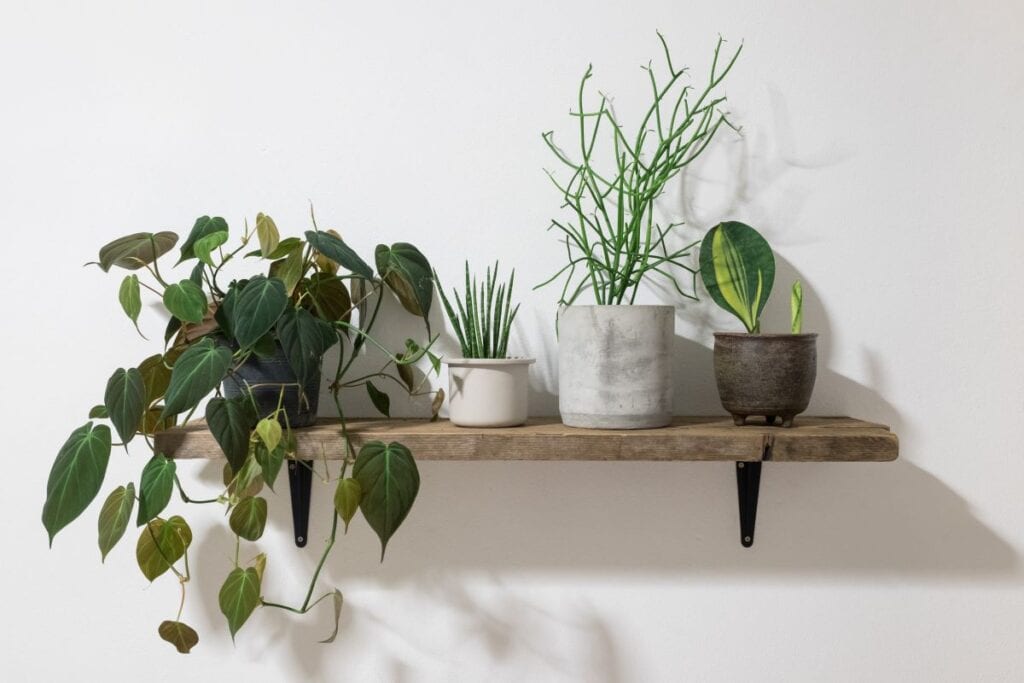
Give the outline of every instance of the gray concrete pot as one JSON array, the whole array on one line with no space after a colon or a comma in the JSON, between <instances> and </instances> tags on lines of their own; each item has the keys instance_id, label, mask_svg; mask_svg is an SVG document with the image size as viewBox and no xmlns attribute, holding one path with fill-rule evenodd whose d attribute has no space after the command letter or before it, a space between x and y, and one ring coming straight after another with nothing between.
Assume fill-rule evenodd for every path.
<instances>
[{"instance_id":1,"label":"gray concrete pot","mask_svg":"<svg viewBox=\"0 0 1024 683\"><path fill-rule=\"evenodd\" d=\"M807 409L812 393L816 376L816 334L769 334L715 333L714 360L715 376L722 405L733 417L736 425L744 425L748 416L765 416L767 424L774 424L776 418L782 418L782 427L791 427L795 416Z\"/></svg>"},{"instance_id":2,"label":"gray concrete pot","mask_svg":"<svg viewBox=\"0 0 1024 683\"><path fill-rule=\"evenodd\" d=\"M282 389L284 394L282 407L287 417L289 425L294 428L310 426L316 422L321 380L321 373L317 371L301 389L281 346L277 343L275 355L263 358L253 355L222 382L222 393L229 398L241 396L251 388L257 407L257 412L261 418L273 413L277 408Z\"/></svg>"},{"instance_id":3,"label":"gray concrete pot","mask_svg":"<svg viewBox=\"0 0 1024 683\"><path fill-rule=\"evenodd\" d=\"M617 306L575 305L561 309L558 324L559 348L559 408L564 425L573 427L607 429L634 429L663 427L671 423L673 383L671 353L674 330L674 306L627 305Z\"/></svg>"}]
</instances>

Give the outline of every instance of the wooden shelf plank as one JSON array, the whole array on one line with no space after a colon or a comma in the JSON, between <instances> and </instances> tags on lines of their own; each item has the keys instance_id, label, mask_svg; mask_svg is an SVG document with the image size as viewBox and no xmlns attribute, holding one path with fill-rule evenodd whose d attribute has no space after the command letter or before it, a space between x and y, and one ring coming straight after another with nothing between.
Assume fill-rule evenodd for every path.
<instances>
[{"instance_id":1,"label":"wooden shelf plank","mask_svg":"<svg viewBox=\"0 0 1024 683\"><path fill-rule=\"evenodd\" d=\"M511 460L598 461L783 461L790 462L861 461L888 462L898 457L898 439L887 426L844 417L800 417L792 429L754 425L735 427L729 417L677 417L671 427L647 430L591 430L566 427L556 418L533 418L523 427L490 429L454 427L450 422L409 419L350 419L349 430L356 448L368 440L398 441L406 445L418 460L489 461ZM178 459L211 459L224 457L202 420L155 435L155 450ZM299 455L304 459L339 459L343 453L341 433L337 421L325 419L313 427L295 430Z\"/></svg>"}]
</instances>

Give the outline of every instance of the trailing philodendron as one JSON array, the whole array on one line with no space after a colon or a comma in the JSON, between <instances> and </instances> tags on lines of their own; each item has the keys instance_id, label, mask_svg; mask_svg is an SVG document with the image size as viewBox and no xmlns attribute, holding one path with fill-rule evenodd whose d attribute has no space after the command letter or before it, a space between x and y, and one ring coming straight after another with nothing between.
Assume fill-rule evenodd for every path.
<instances>
[{"instance_id":1,"label":"trailing philodendron","mask_svg":"<svg viewBox=\"0 0 1024 683\"><path fill-rule=\"evenodd\" d=\"M518 304L512 307L512 293L515 277L514 269L507 282L498 283L498 262L492 269L488 267L481 283L471 274L468 261L465 265L465 281L463 295L453 289L455 308L445 294L435 273L435 279L446 312L460 344L462 357L446 359L449 369L449 418L454 425L469 427L502 427L519 425L526 421L528 411L528 368L535 360L531 358L507 358L507 350L511 327L519 308Z\"/></svg>"},{"instance_id":2,"label":"trailing philodendron","mask_svg":"<svg viewBox=\"0 0 1024 683\"><path fill-rule=\"evenodd\" d=\"M425 394L410 367L426 355L436 372L440 359L411 338L398 353L389 350L371 334L389 289L404 309L426 321L433 297L432 271L425 256L410 243L377 246L373 269L334 232L312 228L303 238L281 238L272 218L259 213L251 231L247 223L239 244L227 252L228 226L224 218L200 216L181 246L176 265L189 264L191 273L184 279L173 277L159 263L179 242L175 232L135 233L101 247L97 264L102 270L128 269L119 289L121 307L138 330L143 289L159 298L169 317L161 350L135 365L113 371L100 404L90 410L88 422L73 431L58 454L49 477L42 519L50 540L88 507L101 490L113 447L143 442L150 453L137 481L122 482L109 493L99 512L98 541L103 560L126 533L131 518L140 529L135 556L142 574L150 581L170 572L181 583L182 599L176 617L159 625L158 634L184 654L198 643L198 633L181 621L194 535L183 516L167 514L175 489L184 503L216 505L235 537L233 563L217 599L233 636L260 605L303 613L330 597L337 620L342 596L336 589L313 599L320 573L334 544L340 517L346 527L359 509L379 537L383 549L408 512L417 494L419 478L412 454L401 444L370 441L357 452L350 442L340 392L364 386L377 408L388 413L389 396L377 385L388 381L413 394ZM298 453L292 427L313 421L323 355L336 344L341 346L329 386L346 446L339 470L316 472L325 481L337 481L330 535L302 601L293 606L264 599L261 586L267 559L262 552L246 563L241 541L256 541L265 533L269 499L260 495L264 486L273 491L285 459L311 460ZM205 402L206 425L225 454L224 487L199 500L185 494L175 461L154 450L154 434L189 421ZM379 369L353 378L353 362L367 343L381 352ZM225 265L242 258L255 260L260 272L225 282ZM146 271L146 282L135 271Z\"/></svg>"},{"instance_id":3,"label":"trailing philodendron","mask_svg":"<svg viewBox=\"0 0 1024 683\"><path fill-rule=\"evenodd\" d=\"M807 409L816 376L816 334L802 334L803 312L803 288L798 280L791 289L791 334L761 334L761 315L773 287L775 275L775 257L767 241L751 226L730 220L713 227L704 238L700 251L700 270L706 289L717 304L737 317L746 329L748 334L715 332L714 358L716 379L723 407L732 414L736 425L743 425L749 415L763 415L769 425L781 417L784 428L791 426L795 416Z\"/></svg>"},{"instance_id":4,"label":"trailing philodendron","mask_svg":"<svg viewBox=\"0 0 1024 683\"><path fill-rule=\"evenodd\" d=\"M682 171L700 157L723 126L732 127L723 108L726 99L721 86L739 57L742 46L730 55L722 54L723 39L717 41L708 78L696 87L687 80L687 69L675 67L665 39L658 33L665 62L664 73L649 64L643 68L651 96L633 133L627 133L608 97L600 93L596 106L585 103L586 86L594 72L589 65L580 81L574 111L573 152L563 150L549 131L542 136L564 173L547 172L557 190L564 214L552 220L549 228L557 231L566 247L567 263L542 285L562 280L559 303L566 307L559 316L559 404L564 424L580 427L639 428L664 426L671 420L673 307L638 307L625 311L620 305L635 303L641 283L651 278L670 284L681 297L696 300L696 270L691 258L696 242L678 244L681 221L663 221L659 198ZM596 306L577 306L578 299L589 291ZM680 285L680 274L690 281Z\"/></svg>"}]
</instances>

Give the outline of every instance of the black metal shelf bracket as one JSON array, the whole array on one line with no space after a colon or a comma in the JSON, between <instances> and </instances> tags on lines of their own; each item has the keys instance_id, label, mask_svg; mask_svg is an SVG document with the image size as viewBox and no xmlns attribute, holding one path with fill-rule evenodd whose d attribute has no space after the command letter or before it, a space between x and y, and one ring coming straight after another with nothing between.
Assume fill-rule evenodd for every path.
<instances>
[{"instance_id":1,"label":"black metal shelf bracket","mask_svg":"<svg viewBox=\"0 0 1024 683\"><path fill-rule=\"evenodd\" d=\"M310 512L313 461L301 461L290 460L288 464L289 484L293 521L293 525L296 547L305 547L308 540L308 532Z\"/></svg>"},{"instance_id":2,"label":"black metal shelf bracket","mask_svg":"<svg viewBox=\"0 0 1024 683\"><path fill-rule=\"evenodd\" d=\"M762 462L736 462L736 471L740 524L741 536L741 545L750 548L753 544L761 474Z\"/></svg>"}]
</instances>

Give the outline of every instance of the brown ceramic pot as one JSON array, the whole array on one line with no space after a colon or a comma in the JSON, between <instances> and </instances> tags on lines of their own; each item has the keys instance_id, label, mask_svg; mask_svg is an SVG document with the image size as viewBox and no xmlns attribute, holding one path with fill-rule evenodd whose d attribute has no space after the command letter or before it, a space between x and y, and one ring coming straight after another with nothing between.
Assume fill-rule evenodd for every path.
<instances>
[{"instance_id":1,"label":"brown ceramic pot","mask_svg":"<svg viewBox=\"0 0 1024 683\"><path fill-rule=\"evenodd\" d=\"M795 416L807 409L816 378L816 334L767 334L715 333L714 360L715 375L722 405L733 417L736 425L744 425L748 416L764 416L768 424L774 424L776 418L782 418L782 427L791 427Z\"/></svg>"}]
</instances>

